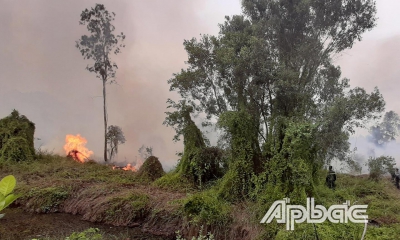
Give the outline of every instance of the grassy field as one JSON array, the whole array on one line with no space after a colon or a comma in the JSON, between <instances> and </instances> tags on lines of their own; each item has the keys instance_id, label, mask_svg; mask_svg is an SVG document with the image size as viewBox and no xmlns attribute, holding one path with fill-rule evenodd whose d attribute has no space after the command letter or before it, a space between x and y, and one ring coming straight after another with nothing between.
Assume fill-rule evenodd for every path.
<instances>
[{"instance_id":1,"label":"grassy field","mask_svg":"<svg viewBox=\"0 0 400 240\"><path fill-rule=\"evenodd\" d=\"M321 239L361 239L365 224L333 224L327 222L320 224L296 224L295 231L286 231L283 223L260 224L259 222L270 206L263 201L263 195L255 200L248 200L237 203L231 203L223 199L218 199L212 183L199 191L185 181L172 172L153 182L140 178L132 171L114 170L109 166L90 162L82 164L68 158L46 153L39 153L39 160L15 163L0 163L0 178L12 173L17 179L16 193L22 195L11 207L24 210L27 214L52 213L66 213L78 216L85 221L122 227L139 228L142 232L167 239L176 239L176 231L180 231L182 236L189 239L200 234L212 233L216 239L316 239L316 235ZM368 204L367 213L370 221L365 239L397 239L400 234L400 193L387 178L377 182L369 180L367 176L354 176L339 174L335 192L323 185L323 180L317 187L316 204L321 204L327 207L334 204L341 204L347 200L357 204ZM55 234L49 233L41 239L61 239ZM0 227L0 235L5 237L5 232L4 227ZM66 229L63 236L71 234ZM23 232L24 228L15 231Z\"/></svg>"}]
</instances>

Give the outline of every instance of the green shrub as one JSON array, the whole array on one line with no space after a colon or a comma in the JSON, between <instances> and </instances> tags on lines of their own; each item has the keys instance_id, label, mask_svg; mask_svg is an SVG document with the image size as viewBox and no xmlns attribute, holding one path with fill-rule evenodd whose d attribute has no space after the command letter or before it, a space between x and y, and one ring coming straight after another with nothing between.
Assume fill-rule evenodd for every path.
<instances>
[{"instance_id":1,"label":"green shrub","mask_svg":"<svg viewBox=\"0 0 400 240\"><path fill-rule=\"evenodd\" d=\"M12 137L5 143L0 151L1 159L1 161L15 161L13 162L32 160L34 155L32 155L31 150L28 143L26 139L22 137Z\"/></svg>"},{"instance_id":2,"label":"green shrub","mask_svg":"<svg viewBox=\"0 0 400 240\"><path fill-rule=\"evenodd\" d=\"M35 155L34 142L34 137L35 127L34 123L29 120L26 116L20 115L18 111L15 110L14 109L10 115L0 120L0 157L3 161L8 160L21 161L31 159ZM9 141L13 141L10 144ZM13 151L10 154L9 151ZM3 148L7 148L6 150Z\"/></svg>"},{"instance_id":3,"label":"green shrub","mask_svg":"<svg viewBox=\"0 0 400 240\"><path fill-rule=\"evenodd\" d=\"M186 199L184 200L183 209L186 215L195 223L201 223L221 225L223 226L231 221L230 212L230 205L226 202L217 198L217 194L215 190L209 190L202 192L191 195Z\"/></svg>"},{"instance_id":4,"label":"green shrub","mask_svg":"<svg viewBox=\"0 0 400 240\"><path fill-rule=\"evenodd\" d=\"M115 197L111 199L107 203L109 206L106 211L106 216L105 218L106 222L113 222L119 224L130 222L145 218L150 211L149 203L151 198L145 194L134 192L122 197Z\"/></svg>"},{"instance_id":5,"label":"green shrub","mask_svg":"<svg viewBox=\"0 0 400 240\"><path fill-rule=\"evenodd\" d=\"M255 147L256 145L258 133L254 129L254 120L248 112L244 111L228 111L221 114L217 125L230 135L230 144L231 146L229 155L229 170L221 182L220 194L223 199L229 198L233 200L243 200L248 197L252 187L251 181L253 174L262 172L262 170L259 147Z\"/></svg>"},{"instance_id":6,"label":"green shrub","mask_svg":"<svg viewBox=\"0 0 400 240\"><path fill-rule=\"evenodd\" d=\"M103 239L102 235L99 232L101 231L97 228L90 228L86 230L81 232L73 232L68 238L67 236L65 240L99 240Z\"/></svg>"},{"instance_id":7,"label":"green shrub","mask_svg":"<svg viewBox=\"0 0 400 240\"><path fill-rule=\"evenodd\" d=\"M165 189L177 191L184 192L190 191L194 189L194 187L193 183L183 176L178 172L176 172L176 170L166 174L162 177L154 181L152 185Z\"/></svg>"},{"instance_id":8,"label":"green shrub","mask_svg":"<svg viewBox=\"0 0 400 240\"><path fill-rule=\"evenodd\" d=\"M387 156L381 156L377 158L370 157L367 162L366 165L367 165L370 172L370 178L377 181L377 180L381 179L381 178L384 174L393 172L394 166L396 163L393 157Z\"/></svg>"},{"instance_id":9,"label":"green shrub","mask_svg":"<svg viewBox=\"0 0 400 240\"><path fill-rule=\"evenodd\" d=\"M33 188L23 197L30 200L29 206L33 211L46 213L51 212L59 212L59 206L68 198L70 189L60 186L54 186L56 187L38 188Z\"/></svg>"},{"instance_id":10,"label":"green shrub","mask_svg":"<svg viewBox=\"0 0 400 240\"><path fill-rule=\"evenodd\" d=\"M203 184L208 182L214 180L221 178L224 174L226 170L226 162L224 158L222 150L216 147L206 147L198 150L192 159L190 163L190 174L194 177L194 181L198 186L202 187Z\"/></svg>"}]
</instances>

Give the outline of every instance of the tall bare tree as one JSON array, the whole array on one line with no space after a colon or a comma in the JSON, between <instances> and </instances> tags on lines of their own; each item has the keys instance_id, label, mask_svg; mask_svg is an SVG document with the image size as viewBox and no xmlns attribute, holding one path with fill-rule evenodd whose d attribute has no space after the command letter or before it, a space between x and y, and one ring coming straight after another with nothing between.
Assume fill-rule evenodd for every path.
<instances>
[{"instance_id":1,"label":"tall bare tree","mask_svg":"<svg viewBox=\"0 0 400 240\"><path fill-rule=\"evenodd\" d=\"M86 68L89 72L94 72L98 78L102 81L103 87L103 99L104 121L104 160L107 161L107 122L108 120L106 102L106 84L115 82L116 69L118 68L115 62L112 62L110 56L112 53L116 54L120 53L120 48L125 47L126 46L122 43L126 36L121 31L121 35L114 35L115 28L112 24L116 13L107 11L103 4L95 4L97 5L89 10L85 9L81 14L81 18L79 22L82 25L86 25L90 35L84 35L76 42L76 46L80 51L84 59L91 59L95 62L93 64L89 64Z\"/></svg>"}]
</instances>

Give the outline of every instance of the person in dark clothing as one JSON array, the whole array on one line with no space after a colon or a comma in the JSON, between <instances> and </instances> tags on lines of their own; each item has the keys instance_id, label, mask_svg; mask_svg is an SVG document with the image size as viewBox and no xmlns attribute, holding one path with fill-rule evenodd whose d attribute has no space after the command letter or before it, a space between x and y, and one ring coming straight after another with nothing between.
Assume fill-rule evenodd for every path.
<instances>
[{"instance_id":1,"label":"person in dark clothing","mask_svg":"<svg viewBox=\"0 0 400 240\"><path fill-rule=\"evenodd\" d=\"M329 188L334 189L335 189L336 174L333 170L332 166L329 166L329 170L328 174L326 178L326 183Z\"/></svg>"},{"instance_id":2,"label":"person in dark clothing","mask_svg":"<svg viewBox=\"0 0 400 240\"><path fill-rule=\"evenodd\" d=\"M398 168L396 168L395 171L395 184L398 189L400 189L399 183L400 181L400 173Z\"/></svg>"}]
</instances>

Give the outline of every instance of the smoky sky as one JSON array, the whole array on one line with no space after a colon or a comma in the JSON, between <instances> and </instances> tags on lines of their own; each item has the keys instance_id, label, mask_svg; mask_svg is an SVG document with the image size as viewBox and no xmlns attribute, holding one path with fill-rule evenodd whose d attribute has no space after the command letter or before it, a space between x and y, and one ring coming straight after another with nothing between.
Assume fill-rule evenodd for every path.
<instances>
[{"instance_id":1,"label":"smoky sky","mask_svg":"<svg viewBox=\"0 0 400 240\"><path fill-rule=\"evenodd\" d=\"M119 148L118 162L131 162L142 144L153 147L155 153L167 168L176 163L175 151L181 151L182 143L172 143L174 131L162 125L165 115L167 98L177 96L169 92L168 79L182 68L187 57L182 44L184 40L204 34L216 34L218 30L217 23L223 21L223 9L209 9L224 2L213 4L200 0L182 1L177 0L169 1L160 0L142 1L60 1L1 1L0 16L0 53L0 117L6 116L15 108L32 120L36 125L36 146L62 153L62 148L66 134L80 134L88 140L87 147L95 152L95 156L102 156L103 131L102 102L102 83L91 73L87 72L85 68L89 61L84 61L74 43L83 34L87 34L86 28L78 23L81 11L87 8L94 7L96 3L103 3L108 10L116 13L115 27L117 32L123 32L126 36L125 47L119 55L113 58L118 65L117 76L117 84L107 86L109 124L120 126L125 134L127 142ZM226 15L233 14L228 7Z\"/></svg>"},{"instance_id":2,"label":"smoky sky","mask_svg":"<svg viewBox=\"0 0 400 240\"><path fill-rule=\"evenodd\" d=\"M187 56L182 44L184 39L190 39L201 34L218 34L218 23L223 23L224 15L240 14L240 1L222 0L214 1L196 0L68 1L39 0L31 1L0 1L0 118L8 115L14 107L36 124L35 145L59 153L63 153L62 149L66 134L80 134L88 140L87 147L94 152L99 161L102 155L103 138L102 83L94 74L84 70L90 60L84 60L74 44L82 35L87 33L86 28L78 23L81 11L95 6L95 3L103 3L108 10L116 13L115 27L117 32L123 32L126 36L125 47L119 55L111 57L118 64L117 77L117 84L107 86L109 125L119 125L125 133L126 143L120 147L117 161L123 163L132 162L138 154L137 151L142 144L153 147L154 153L162 162L165 167L169 168L176 164L176 151L182 151L182 143L172 142L174 130L162 125L165 115L167 98L177 98L176 93L169 92L168 79L185 67ZM350 78L351 85L364 87L369 91L378 86L387 102L387 111L392 110L400 114L400 108L397 103L399 89L400 57L399 31L393 34L386 30L399 24L388 26L384 24L371 31L363 41L355 44L353 49L349 50L337 57L336 63L342 66L343 76Z\"/></svg>"}]
</instances>

